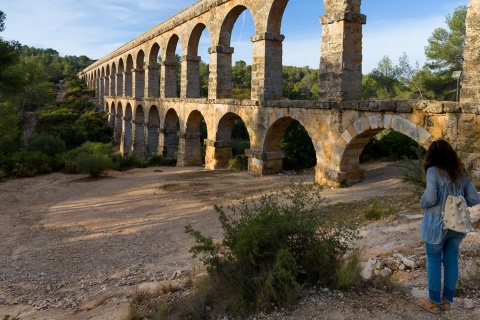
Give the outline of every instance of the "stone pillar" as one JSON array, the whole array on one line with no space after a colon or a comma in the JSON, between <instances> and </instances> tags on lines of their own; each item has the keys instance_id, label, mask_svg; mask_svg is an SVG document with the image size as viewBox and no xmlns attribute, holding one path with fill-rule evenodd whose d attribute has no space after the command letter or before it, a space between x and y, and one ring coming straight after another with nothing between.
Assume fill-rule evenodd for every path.
<instances>
[{"instance_id":1,"label":"stone pillar","mask_svg":"<svg viewBox=\"0 0 480 320\"><path fill-rule=\"evenodd\" d=\"M149 67L145 70L146 72L145 79L147 79L146 83L145 84L145 96L151 98L158 98L160 95L160 88L159 67L157 66L147 66Z\"/></svg>"},{"instance_id":2,"label":"stone pillar","mask_svg":"<svg viewBox=\"0 0 480 320\"><path fill-rule=\"evenodd\" d=\"M145 87L145 70L143 69L135 69L133 70L132 71L132 78L133 90L132 90L134 98L142 98L144 97Z\"/></svg>"},{"instance_id":3,"label":"stone pillar","mask_svg":"<svg viewBox=\"0 0 480 320\"><path fill-rule=\"evenodd\" d=\"M192 56L188 55L181 58L181 66L182 70L181 75L181 82L180 98L200 98L200 65L201 57L197 56Z\"/></svg>"},{"instance_id":4,"label":"stone pillar","mask_svg":"<svg viewBox=\"0 0 480 320\"><path fill-rule=\"evenodd\" d=\"M327 15L320 17L322 25L322 36L320 68L319 100L337 101L348 100L356 100L361 99L362 89L362 25L366 23L366 16L360 13L360 0L349 0L350 5L345 8L338 7L330 8L326 8Z\"/></svg>"},{"instance_id":5,"label":"stone pillar","mask_svg":"<svg viewBox=\"0 0 480 320\"><path fill-rule=\"evenodd\" d=\"M122 123L123 123L121 139L120 144L120 153L125 156L126 156L130 153L132 144L132 119L130 118L124 117Z\"/></svg>"},{"instance_id":6,"label":"stone pillar","mask_svg":"<svg viewBox=\"0 0 480 320\"><path fill-rule=\"evenodd\" d=\"M124 94L124 75L121 73L117 73L116 78L117 76L116 87L117 85L116 91L116 95L119 96L123 96Z\"/></svg>"},{"instance_id":7,"label":"stone pillar","mask_svg":"<svg viewBox=\"0 0 480 320\"><path fill-rule=\"evenodd\" d=\"M181 133L179 137L178 154L177 162L177 166L181 167L190 166L202 166L201 143L201 133Z\"/></svg>"},{"instance_id":8,"label":"stone pillar","mask_svg":"<svg viewBox=\"0 0 480 320\"><path fill-rule=\"evenodd\" d=\"M168 98L177 97L177 82L176 65L176 61L163 61L161 71L161 89L160 96L163 98Z\"/></svg>"},{"instance_id":9,"label":"stone pillar","mask_svg":"<svg viewBox=\"0 0 480 320\"><path fill-rule=\"evenodd\" d=\"M133 88L132 81L132 72L130 71L126 71L124 74L123 88L124 96L128 97L132 97L132 86Z\"/></svg>"},{"instance_id":10,"label":"stone pillar","mask_svg":"<svg viewBox=\"0 0 480 320\"><path fill-rule=\"evenodd\" d=\"M145 138L144 123L143 121L133 120L132 123L133 143L131 149L132 153L137 156L141 156L144 155L145 151Z\"/></svg>"},{"instance_id":11,"label":"stone pillar","mask_svg":"<svg viewBox=\"0 0 480 320\"><path fill-rule=\"evenodd\" d=\"M252 81L251 92L251 99L259 101L270 100L280 100L282 97L282 84L283 80L282 69L282 42L285 38L283 35L277 34L266 33L261 35L256 35L251 38L253 45Z\"/></svg>"},{"instance_id":12,"label":"stone pillar","mask_svg":"<svg viewBox=\"0 0 480 320\"><path fill-rule=\"evenodd\" d=\"M220 99L231 98L232 94L232 55L235 49L231 47L216 46L216 47L207 49L210 54L209 77L209 99Z\"/></svg>"},{"instance_id":13,"label":"stone pillar","mask_svg":"<svg viewBox=\"0 0 480 320\"><path fill-rule=\"evenodd\" d=\"M246 148L245 153L248 158L248 172L249 174L261 176L262 175L268 175L277 173L282 172L283 166L283 160L286 156L284 150L269 152L262 152L261 150L247 149Z\"/></svg>"},{"instance_id":14,"label":"stone pillar","mask_svg":"<svg viewBox=\"0 0 480 320\"><path fill-rule=\"evenodd\" d=\"M460 101L467 103L478 103L480 100L480 67L479 63L480 59L480 51L478 48L479 44L478 40L480 36L480 0L472 0L468 6L466 20L466 29L464 53L463 72L461 80L461 88Z\"/></svg>"},{"instance_id":15,"label":"stone pillar","mask_svg":"<svg viewBox=\"0 0 480 320\"><path fill-rule=\"evenodd\" d=\"M116 90L116 81L115 83L116 77L113 75L111 75L110 78L110 96L115 96L117 95Z\"/></svg>"},{"instance_id":16,"label":"stone pillar","mask_svg":"<svg viewBox=\"0 0 480 320\"><path fill-rule=\"evenodd\" d=\"M179 147L179 135L177 129L173 128L174 129L160 129L159 135L158 150L164 157L169 158L173 158L177 155Z\"/></svg>"},{"instance_id":17,"label":"stone pillar","mask_svg":"<svg viewBox=\"0 0 480 320\"><path fill-rule=\"evenodd\" d=\"M232 157L232 141L213 141L205 138L206 153L205 158L205 170L212 170L224 168L228 168L229 161Z\"/></svg>"}]
</instances>

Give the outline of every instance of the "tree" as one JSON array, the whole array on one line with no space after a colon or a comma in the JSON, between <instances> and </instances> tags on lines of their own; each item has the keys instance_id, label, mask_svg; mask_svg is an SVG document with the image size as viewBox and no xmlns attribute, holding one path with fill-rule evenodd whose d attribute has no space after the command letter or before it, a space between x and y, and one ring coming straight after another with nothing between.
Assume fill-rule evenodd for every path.
<instances>
[{"instance_id":1,"label":"tree","mask_svg":"<svg viewBox=\"0 0 480 320\"><path fill-rule=\"evenodd\" d=\"M463 5L456 8L452 15L447 15L446 20L449 30L442 28L438 28L434 30L432 35L428 40L428 45L425 49L425 54L429 61L429 67L434 70L457 70L461 69L463 58L463 51L465 42L466 26L465 22L467 11L467 6Z\"/></svg>"},{"instance_id":2,"label":"tree","mask_svg":"<svg viewBox=\"0 0 480 320\"><path fill-rule=\"evenodd\" d=\"M0 93L11 92L13 90L19 85L15 78L10 76L9 67L18 62L20 57L20 43L16 41L7 41L0 37ZM5 23L6 15L0 10L0 32L5 31ZM2 99L2 95L0 94L0 99Z\"/></svg>"},{"instance_id":3,"label":"tree","mask_svg":"<svg viewBox=\"0 0 480 320\"><path fill-rule=\"evenodd\" d=\"M5 29L4 20L5 22L6 16L4 12L0 10L0 32L4 31Z\"/></svg>"},{"instance_id":4,"label":"tree","mask_svg":"<svg viewBox=\"0 0 480 320\"><path fill-rule=\"evenodd\" d=\"M20 129L18 125L19 121L19 114L13 104L6 102L0 104L0 156L8 154L17 149L20 144L20 139L21 133Z\"/></svg>"}]
</instances>

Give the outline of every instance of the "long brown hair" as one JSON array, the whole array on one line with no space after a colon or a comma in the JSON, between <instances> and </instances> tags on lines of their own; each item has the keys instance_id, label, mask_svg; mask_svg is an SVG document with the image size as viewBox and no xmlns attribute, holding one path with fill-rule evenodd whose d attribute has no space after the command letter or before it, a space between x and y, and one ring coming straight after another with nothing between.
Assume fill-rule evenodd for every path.
<instances>
[{"instance_id":1,"label":"long brown hair","mask_svg":"<svg viewBox=\"0 0 480 320\"><path fill-rule=\"evenodd\" d=\"M463 165L456 152L450 144L446 140L440 139L433 142L428 149L423 162L424 176L428 168L433 167L437 167L446 171L454 184L459 183L462 176L466 175L466 171Z\"/></svg>"}]
</instances>

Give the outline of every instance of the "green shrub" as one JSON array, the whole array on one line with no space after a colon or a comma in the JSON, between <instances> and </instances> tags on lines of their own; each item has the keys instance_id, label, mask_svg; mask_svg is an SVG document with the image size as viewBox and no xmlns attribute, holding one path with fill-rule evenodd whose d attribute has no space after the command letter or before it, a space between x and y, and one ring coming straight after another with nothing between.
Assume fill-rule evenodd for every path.
<instances>
[{"instance_id":1,"label":"green shrub","mask_svg":"<svg viewBox=\"0 0 480 320\"><path fill-rule=\"evenodd\" d=\"M28 151L39 151L44 153L50 156L54 156L58 154L62 153L66 151L66 146L64 141L58 137L47 134L34 134L29 138L28 145Z\"/></svg>"},{"instance_id":2,"label":"green shrub","mask_svg":"<svg viewBox=\"0 0 480 320\"><path fill-rule=\"evenodd\" d=\"M231 169L243 170L247 170L248 168L248 157L245 155L238 155L229 160L228 168Z\"/></svg>"},{"instance_id":3,"label":"green shrub","mask_svg":"<svg viewBox=\"0 0 480 320\"><path fill-rule=\"evenodd\" d=\"M167 158L161 155L156 154L152 154L146 157L147 166L175 166L177 162L177 159L173 158Z\"/></svg>"},{"instance_id":4,"label":"green shrub","mask_svg":"<svg viewBox=\"0 0 480 320\"><path fill-rule=\"evenodd\" d=\"M233 139L232 142L232 156L243 155L245 154L245 150L250 148L250 140L246 139Z\"/></svg>"},{"instance_id":5,"label":"green shrub","mask_svg":"<svg viewBox=\"0 0 480 320\"><path fill-rule=\"evenodd\" d=\"M129 155L125 156L121 155L115 155L112 160L114 165L115 170L127 170L133 168L144 168L148 166L146 159L142 157L138 157L134 155Z\"/></svg>"},{"instance_id":6,"label":"green shrub","mask_svg":"<svg viewBox=\"0 0 480 320\"><path fill-rule=\"evenodd\" d=\"M30 177L39 174L51 173L52 171L51 163L52 159L45 154L39 151L20 151L13 154L11 158L12 164L13 162L12 175L19 177Z\"/></svg>"},{"instance_id":7,"label":"green shrub","mask_svg":"<svg viewBox=\"0 0 480 320\"><path fill-rule=\"evenodd\" d=\"M102 174L109 168L112 166L111 160L108 156L99 154L91 154L81 153L75 160L78 170L82 173L88 173L92 177L98 177Z\"/></svg>"},{"instance_id":8,"label":"green shrub","mask_svg":"<svg viewBox=\"0 0 480 320\"><path fill-rule=\"evenodd\" d=\"M195 238L196 243L190 250L196 258L199 254L216 286L218 298L224 300L232 314L241 315L253 310L269 310L274 306L284 307L297 300L303 287L319 284L323 286L334 286L338 283L336 270L342 265L342 258L347 251L349 242L357 238L355 226L351 225L326 223L316 211L323 201L318 186L292 182L289 188L273 194L262 195L258 201L248 205L245 200L241 205L228 207L232 214L228 215L223 208L215 206L224 234L224 239L219 243L187 225L186 232Z\"/></svg>"}]
</instances>

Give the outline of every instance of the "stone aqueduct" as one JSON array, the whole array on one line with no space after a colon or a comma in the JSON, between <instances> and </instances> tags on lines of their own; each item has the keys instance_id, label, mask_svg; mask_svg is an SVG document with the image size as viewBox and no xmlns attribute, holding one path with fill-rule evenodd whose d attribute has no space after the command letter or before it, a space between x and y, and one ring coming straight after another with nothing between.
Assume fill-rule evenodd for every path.
<instances>
[{"instance_id":1,"label":"stone aqueduct","mask_svg":"<svg viewBox=\"0 0 480 320\"><path fill-rule=\"evenodd\" d=\"M480 112L480 51L477 45L480 32L480 0L472 0L468 7L467 30L461 98L461 102L417 101L361 101L362 57L362 25L366 23L366 16L360 13L361 0L324 0L325 14L319 19L322 25L319 90L319 101L282 101L282 45L281 22L288 0L201 0L94 63L79 74L89 87L95 89L99 103L109 115L109 122L114 129L114 139L123 154L153 152L170 156L177 154L177 166L202 165L200 124L203 118L207 126L205 169L226 168L232 153L231 131L234 121L239 118L245 123L250 139L251 149L246 150L249 172L256 175L273 174L281 171L284 154L280 146L284 131L293 119L299 121L310 135L316 152L315 180L321 184L333 185L361 179L364 175L359 165L359 156L369 139L385 128L390 128L406 135L426 148L433 139L445 137L459 147L464 146L468 151L466 161L473 165L474 178L479 179L480 175L476 169L480 153L480 145L473 135L479 130ZM241 13L248 9L252 13L256 32L251 38L253 45L251 100L232 99L232 59L231 34L234 24ZM200 98L200 78L198 49L200 37L204 31L209 32L211 40L209 70L208 98ZM175 54L179 41L181 45L181 60L180 97L177 96L177 78Z\"/></svg>"}]
</instances>

